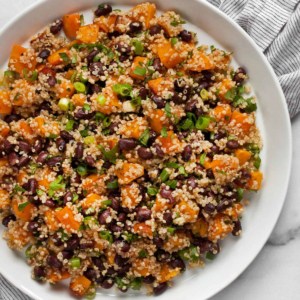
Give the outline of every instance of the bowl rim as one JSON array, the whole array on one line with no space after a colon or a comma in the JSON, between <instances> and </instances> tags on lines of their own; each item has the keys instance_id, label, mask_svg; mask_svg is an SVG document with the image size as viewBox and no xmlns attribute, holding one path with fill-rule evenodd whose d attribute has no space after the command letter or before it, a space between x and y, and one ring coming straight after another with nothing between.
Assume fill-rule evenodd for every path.
<instances>
[{"instance_id":1,"label":"bowl rim","mask_svg":"<svg viewBox=\"0 0 300 300\"><path fill-rule=\"evenodd\" d=\"M231 18L222 11L210 3L204 0L193 0L200 3L205 6L227 22L245 38L252 46L263 61L265 66L272 77L280 99L283 105L283 109L282 113L284 118L288 123L287 130L287 138L288 144L284 145L287 149L288 157L285 157L287 168L287 172L284 183L282 183L284 199L281 202L277 215L269 229L258 249L256 252L252 253L251 257L239 270L234 276L228 276L214 291L209 294L208 298L210 298L217 294L237 279L250 265L255 259L265 245L277 223L286 199L291 174L292 160L292 130L288 108L284 94L275 72L262 51L250 36ZM26 8L18 13L7 22L3 26L0 30L0 36L12 27L19 19L49 2L46 0L38 0L31 4ZM12 284L12 286L18 289L28 296L38 300L43 300L41 298L22 285L20 287L15 285L13 276L4 274L0 271L1 275ZM139 1L142 2L151 2L151 0Z\"/></svg>"}]
</instances>

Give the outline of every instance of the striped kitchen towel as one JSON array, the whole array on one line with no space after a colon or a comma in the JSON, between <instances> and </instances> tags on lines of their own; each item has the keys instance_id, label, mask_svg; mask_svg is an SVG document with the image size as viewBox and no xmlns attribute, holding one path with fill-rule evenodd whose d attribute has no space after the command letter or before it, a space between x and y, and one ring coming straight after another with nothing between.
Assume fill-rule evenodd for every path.
<instances>
[{"instance_id":1,"label":"striped kitchen towel","mask_svg":"<svg viewBox=\"0 0 300 300\"><path fill-rule=\"evenodd\" d=\"M299 0L208 0L209 2L218 7L238 23L253 39L265 54L274 69L283 89L288 105L290 116L293 117L300 111L300 19L300 9ZM31 300L26 296L17 289L13 287L0 275L0 299L7 300Z\"/></svg>"}]
</instances>

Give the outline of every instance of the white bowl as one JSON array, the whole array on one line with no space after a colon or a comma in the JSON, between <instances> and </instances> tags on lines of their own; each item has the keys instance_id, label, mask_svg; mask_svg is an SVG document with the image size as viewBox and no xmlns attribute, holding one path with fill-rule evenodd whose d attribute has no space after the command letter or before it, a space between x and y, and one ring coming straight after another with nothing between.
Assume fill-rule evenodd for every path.
<instances>
[{"instance_id":1,"label":"white bowl","mask_svg":"<svg viewBox=\"0 0 300 300\"><path fill-rule=\"evenodd\" d=\"M161 10L174 9L180 13L183 17L194 25L191 29L197 32L200 43L209 45L213 44L234 52L234 57L239 64L246 67L250 76L250 81L258 98L258 125L261 131L264 143L264 148L262 154L262 169L265 178L262 190L251 197L251 203L247 208L242 221L244 231L241 238L227 238L222 244L222 251L214 261L210 263L203 269L188 270L185 274L176 280L174 286L161 296L160 299L182 300L186 297L201 299L206 299L214 295L233 281L252 261L262 248L269 236L279 216L285 197L288 185L291 163L291 127L285 99L275 74L263 54L243 30L224 14L204 1L196 0L158 0L154 1ZM0 34L1 51L0 56L0 66L4 67L10 52L12 44L25 42L28 38L55 19L68 12L90 9L98 4L101 0L45 0L37 3L18 16L3 29ZM0 243L1 255L0 272L12 283L34 299L50 300L55 299L72 299L66 289L56 288L40 284L31 279L30 270L22 257L8 248L1 238ZM149 299L145 294L129 294L122 294L122 298ZM124 4L133 5L142 1L117 0L118 5ZM112 296L121 295L110 289L106 294ZM105 293L100 289L98 294Z\"/></svg>"}]
</instances>

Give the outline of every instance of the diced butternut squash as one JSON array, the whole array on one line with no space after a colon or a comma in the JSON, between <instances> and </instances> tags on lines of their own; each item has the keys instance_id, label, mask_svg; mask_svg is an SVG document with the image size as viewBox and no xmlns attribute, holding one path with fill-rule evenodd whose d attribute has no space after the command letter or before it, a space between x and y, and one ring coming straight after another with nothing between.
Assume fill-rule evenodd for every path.
<instances>
[{"instance_id":1,"label":"diced butternut squash","mask_svg":"<svg viewBox=\"0 0 300 300\"><path fill-rule=\"evenodd\" d=\"M14 82L13 89L10 94L10 98L12 106L18 106L27 107L31 106L36 98L35 93L36 88L30 84L27 80L23 79L19 79ZM22 91L21 93L19 92Z\"/></svg>"},{"instance_id":2,"label":"diced butternut squash","mask_svg":"<svg viewBox=\"0 0 300 300\"><path fill-rule=\"evenodd\" d=\"M190 245L190 241L188 236L185 233L181 232L177 232L172 235L169 236L167 241L164 243L163 248L165 251L172 252L176 252Z\"/></svg>"},{"instance_id":3,"label":"diced butternut squash","mask_svg":"<svg viewBox=\"0 0 300 300\"><path fill-rule=\"evenodd\" d=\"M153 79L148 81L149 88L153 91L152 92L156 94L157 95L163 95L161 94L165 91L171 91L173 88L173 84L170 79L161 77L159 78Z\"/></svg>"},{"instance_id":4,"label":"diced butternut squash","mask_svg":"<svg viewBox=\"0 0 300 300\"><path fill-rule=\"evenodd\" d=\"M76 106L78 106L82 107L85 103L87 99L86 95L82 94L74 94L71 99L72 103Z\"/></svg>"},{"instance_id":5,"label":"diced butternut squash","mask_svg":"<svg viewBox=\"0 0 300 300\"><path fill-rule=\"evenodd\" d=\"M237 149L235 152L235 156L238 158L239 162L240 165L244 165L247 161L248 162L251 157L251 152L244 149Z\"/></svg>"},{"instance_id":6,"label":"diced butternut squash","mask_svg":"<svg viewBox=\"0 0 300 300\"><path fill-rule=\"evenodd\" d=\"M146 64L148 59L145 57L136 56L133 61L129 74L132 78L140 80L144 80L146 76L146 71L145 64Z\"/></svg>"},{"instance_id":7,"label":"diced butternut squash","mask_svg":"<svg viewBox=\"0 0 300 300\"><path fill-rule=\"evenodd\" d=\"M100 195L95 193L92 193L88 195L87 196L84 200L83 199L82 206L85 209L87 209L93 206L94 205L96 204L94 203L99 203L101 206L101 203L103 199L104 198Z\"/></svg>"},{"instance_id":8,"label":"diced butternut squash","mask_svg":"<svg viewBox=\"0 0 300 300\"><path fill-rule=\"evenodd\" d=\"M180 268L172 268L167 264L163 264L160 270L158 277L158 282L166 282L170 280L180 274Z\"/></svg>"},{"instance_id":9,"label":"diced butternut squash","mask_svg":"<svg viewBox=\"0 0 300 300\"><path fill-rule=\"evenodd\" d=\"M206 162L205 164L205 168L209 169L210 168L215 172L222 171L227 172L225 171L232 170L236 170L239 166L239 162L237 158L232 156L226 155L215 155L213 160L210 162Z\"/></svg>"},{"instance_id":10,"label":"diced butternut squash","mask_svg":"<svg viewBox=\"0 0 300 300\"><path fill-rule=\"evenodd\" d=\"M136 182L130 183L132 184L122 186L121 191L121 201L122 207L125 207L131 209L136 207L142 199L141 195L140 194L139 186Z\"/></svg>"},{"instance_id":11,"label":"diced butternut squash","mask_svg":"<svg viewBox=\"0 0 300 300\"><path fill-rule=\"evenodd\" d=\"M12 208L14 213L17 218L25 222L27 222L31 220L34 210L34 205L28 202L20 203L17 202L19 201L13 200L12 203Z\"/></svg>"},{"instance_id":12,"label":"diced butternut squash","mask_svg":"<svg viewBox=\"0 0 300 300\"><path fill-rule=\"evenodd\" d=\"M72 96L75 92L75 90L74 86L71 81L67 80L62 80L61 83L55 86L56 92L57 99L58 98L71 98Z\"/></svg>"},{"instance_id":13,"label":"diced butternut squash","mask_svg":"<svg viewBox=\"0 0 300 300\"><path fill-rule=\"evenodd\" d=\"M106 188L104 180L105 175L93 174L92 174L88 176L82 181L82 186L83 190L85 190L89 193L95 193L100 195L104 193Z\"/></svg>"},{"instance_id":14,"label":"diced butternut squash","mask_svg":"<svg viewBox=\"0 0 300 300\"><path fill-rule=\"evenodd\" d=\"M64 225L67 231L76 230L78 230L80 226L80 222L75 219L75 216L73 211L67 206L64 207L64 208L55 212L56 217L60 222L60 223Z\"/></svg>"},{"instance_id":15,"label":"diced butternut squash","mask_svg":"<svg viewBox=\"0 0 300 300\"><path fill-rule=\"evenodd\" d=\"M163 137L162 135L157 138L157 140L160 144L163 151L167 154L173 154L178 153L182 151L182 144L175 133L172 131L168 131L166 137Z\"/></svg>"},{"instance_id":16,"label":"diced butternut squash","mask_svg":"<svg viewBox=\"0 0 300 300\"><path fill-rule=\"evenodd\" d=\"M206 70L210 70L214 68L214 64L213 60L210 56L206 54L202 51L198 50L194 50L193 53L192 57L188 60L186 68L189 70L197 72L200 72Z\"/></svg>"},{"instance_id":17,"label":"diced butternut squash","mask_svg":"<svg viewBox=\"0 0 300 300\"><path fill-rule=\"evenodd\" d=\"M104 16L100 16L100 17L95 19L94 22L94 23L98 26L99 30L106 33L114 31L116 23L118 16L114 14L110 14L110 15L106 17Z\"/></svg>"},{"instance_id":18,"label":"diced butternut squash","mask_svg":"<svg viewBox=\"0 0 300 300\"><path fill-rule=\"evenodd\" d=\"M39 188L43 188L44 190L48 190L49 187L51 182L54 181L50 178L51 170L48 168L43 168L37 179L38 181Z\"/></svg>"},{"instance_id":19,"label":"diced butternut squash","mask_svg":"<svg viewBox=\"0 0 300 300\"><path fill-rule=\"evenodd\" d=\"M119 100L117 96L113 91L111 86L106 86L108 87L103 88L101 92L101 94L94 94L91 99L97 110L98 111L106 115L110 115L110 114L118 112L122 106L122 104Z\"/></svg>"},{"instance_id":20,"label":"diced butternut squash","mask_svg":"<svg viewBox=\"0 0 300 300\"><path fill-rule=\"evenodd\" d=\"M48 60L49 63L54 66L61 64L64 62L63 57L65 55L69 56L69 50L66 48L62 48L58 50L50 55L47 60Z\"/></svg>"},{"instance_id":21,"label":"diced butternut squash","mask_svg":"<svg viewBox=\"0 0 300 300\"><path fill-rule=\"evenodd\" d=\"M153 234L151 226L146 224L147 223L135 223L133 227L133 232L141 236L150 238L153 237Z\"/></svg>"},{"instance_id":22,"label":"diced butternut squash","mask_svg":"<svg viewBox=\"0 0 300 300\"><path fill-rule=\"evenodd\" d=\"M131 182L140 177L144 175L144 167L141 165L136 163L132 163L124 162L121 166L116 169L115 173L118 178L118 182L122 185L131 183Z\"/></svg>"},{"instance_id":23,"label":"diced butternut squash","mask_svg":"<svg viewBox=\"0 0 300 300\"><path fill-rule=\"evenodd\" d=\"M58 230L58 221L56 217L55 212L52 210L47 210L45 213L45 221L47 226L50 231L54 231Z\"/></svg>"},{"instance_id":24,"label":"diced butternut squash","mask_svg":"<svg viewBox=\"0 0 300 300\"><path fill-rule=\"evenodd\" d=\"M232 131L237 131L236 135L245 134L249 133L250 130L254 123L254 121L253 116L248 114L239 112L240 111L234 110L236 111L233 111L229 125L231 127ZM241 132L241 133L238 132L242 131Z\"/></svg>"},{"instance_id":25,"label":"diced butternut squash","mask_svg":"<svg viewBox=\"0 0 300 300\"><path fill-rule=\"evenodd\" d=\"M191 223L196 221L198 216L199 210L199 208L194 202L190 201L181 200L175 207L175 211L179 213L180 217L181 218L182 218L184 223Z\"/></svg>"},{"instance_id":26,"label":"diced butternut squash","mask_svg":"<svg viewBox=\"0 0 300 300\"><path fill-rule=\"evenodd\" d=\"M163 65L167 68L173 68L185 60L185 55L178 50L173 47L170 42L166 40L167 41L165 41L158 45L156 50L159 57Z\"/></svg>"},{"instance_id":27,"label":"diced butternut squash","mask_svg":"<svg viewBox=\"0 0 300 300\"><path fill-rule=\"evenodd\" d=\"M16 45L13 46L10 56L9 63L9 67L13 70L17 72L22 76L23 74L23 70L28 69L26 70L31 71L35 69L36 63L36 57L30 53L28 53L28 49L16 44Z\"/></svg>"},{"instance_id":28,"label":"diced butternut squash","mask_svg":"<svg viewBox=\"0 0 300 300\"><path fill-rule=\"evenodd\" d=\"M2 189L0 189L0 211L3 210L7 209L9 207L10 203L10 199L9 194L6 190Z\"/></svg>"},{"instance_id":29,"label":"diced butternut squash","mask_svg":"<svg viewBox=\"0 0 300 300\"><path fill-rule=\"evenodd\" d=\"M18 130L17 130L19 134L25 138L26 140L31 141L34 135L34 131L31 128L27 121L23 120L21 120L17 122L16 126Z\"/></svg>"},{"instance_id":30,"label":"diced butternut squash","mask_svg":"<svg viewBox=\"0 0 300 300\"><path fill-rule=\"evenodd\" d=\"M262 184L263 176L262 172L258 171L255 171L251 172L251 177L248 182L247 184L247 188L251 190L256 190L254 191L260 190Z\"/></svg>"},{"instance_id":31,"label":"diced butternut squash","mask_svg":"<svg viewBox=\"0 0 300 300\"><path fill-rule=\"evenodd\" d=\"M120 129L120 135L121 133L124 137L131 138L139 139L142 134L148 127L148 121L141 117L136 117L134 120L126 122Z\"/></svg>"},{"instance_id":32,"label":"diced butternut squash","mask_svg":"<svg viewBox=\"0 0 300 300\"><path fill-rule=\"evenodd\" d=\"M202 218L199 218L197 221L191 224L191 229L194 235L199 236L203 238L207 237L208 231L208 225L207 221Z\"/></svg>"},{"instance_id":33,"label":"diced butternut squash","mask_svg":"<svg viewBox=\"0 0 300 300\"><path fill-rule=\"evenodd\" d=\"M221 121L225 123L229 123L231 119L231 116L232 114L230 105L226 104L221 104L223 105L217 105L212 111L212 116L217 122L221 122Z\"/></svg>"},{"instance_id":34,"label":"diced butternut squash","mask_svg":"<svg viewBox=\"0 0 300 300\"><path fill-rule=\"evenodd\" d=\"M224 78L220 84L218 96L222 101L227 102L229 101L225 98L225 94L233 87L234 87L235 83L230 79L229 78Z\"/></svg>"},{"instance_id":35,"label":"diced butternut squash","mask_svg":"<svg viewBox=\"0 0 300 300\"><path fill-rule=\"evenodd\" d=\"M8 242L9 247L13 249L19 250L26 246L30 241L32 237L32 235L28 231L24 229L24 223L22 222L14 222L13 226L8 228L8 229L9 230L4 233L4 237ZM18 234L15 233L17 232Z\"/></svg>"},{"instance_id":36,"label":"diced butternut squash","mask_svg":"<svg viewBox=\"0 0 300 300\"><path fill-rule=\"evenodd\" d=\"M60 129L59 123L56 121L50 120L46 118L43 116L39 116L35 118L34 118L31 125L31 128L37 132L40 136L45 137L52 135L59 135Z\"/></svg>"},{"instance_id":37,"label":"diced butternut squash","mask_svg":"<svg viewBox=\"0 0 300 300\"><path fill-rule=\"evenodd\" d=\"M157 133L161 133L162 128L165 127L167 128L169 124L169 121L166 115L165 114L164 110L160 109L156 109L152 111L151 111L148 117L151 129L152 129Z\"/></svg>"},{"instance_id":38,"label":"diced butternut squash","mask_svg":"<svg viewBox=\"0 0 300 300\"><path fill-rule=\"evenodd\" d=\"M240 203L234 203L232 207L227 208L223 213L228 216L231 217L232 220L237 221L242 213L243 211L243 205Z\"/></svg>"},{"instance_id":39,"label":"diced butternut squash","mask_svg":"<svg viewBox=\"0 0 300 300\"><path fill-rule=\"evenodd\" d=\"M51 270L47 276L47 281L51 283L51 284L55 284L60 281L70 278L70 273L66 271L59 272L55 270Z\"/></svg>"},{"instance_id":40,"label":"diced butternut squash","mask_svg":"<svg viewBox=\"0 0 300 300\"><path fill-rule=\"evenodd\" d=\"M96 24L88 24L90 25L82 26L80 27L77 32L76 38L82 42L85 43L93 43L97 42L98 38L99 28Z\"/></svg>"},{"instance_id":41,"label":"diced butternut squash","mask_svg":"<svg viewBox=\"0 0 300 300\"><path fill-rule=\"evenodd\" d=\"M9 91L7 90L0 90L0 114L5 115L10 114L12 110L12 105L9 96Z\"/></svg>"},{"instance_id":42,"label":"diced butternut squash","mask_svg":"<svg viewBox=\"0 0 300 300\"><path fill-rule=\"evenodd\" d=\"M81 297L85 295L88 291L92 283L88 278L82 275L72 279L70 283L70 289L72 293L76 296Z\"/></svg>"},{"instance_id":43,"label":"diced butternut squash","mask_svg":"<svg viewBox=\"0 0 300 300\"><path fill-rule=\"evenodd\" d=\"M209 221L208 238L210 240L214 242L220 239L222 239L230 233L233 229L233 225L231 220L227 215L223 214L218 214L213 218Z\"/></svg>"},{"instance_id":44,"label":"diced butternut squash","mask_svg":"<svg viewBox=\"0 0 300 300\"><path fill-rule=\"evenodd\" d=\"M81 24L80 15L81 14L76 13L74 14L68 14L63 16L63 29L65 33L68 38L72 39L76 38L77 31L79 30Z\"/></svg>"},{"instance_id":45,"label":"diced butternut squash","mask_svg":"<svg viewBox=\"0 0 300 300\"><path fill-rule=\"evenodd\" d=\"M145 24L145 28L148 29L150 25L150 21L152 20L155 15L156 11L156 7L155 4L147 2L146 3L142 3L137 5L131 10L130 17L135 21L139 21L144 23Z\"/></svg>"},{"instance_id":46,"label":"diced butternut squash","mask_svg":"<svg viewBox=\"0 0 300 300\"><path fill-rule=\"evenodd\" d=\"M0 141L3 138L7 137L10 131L10 127L9 126L6 122L1 119L0 120Z\"/></svg>"}]
</instances>

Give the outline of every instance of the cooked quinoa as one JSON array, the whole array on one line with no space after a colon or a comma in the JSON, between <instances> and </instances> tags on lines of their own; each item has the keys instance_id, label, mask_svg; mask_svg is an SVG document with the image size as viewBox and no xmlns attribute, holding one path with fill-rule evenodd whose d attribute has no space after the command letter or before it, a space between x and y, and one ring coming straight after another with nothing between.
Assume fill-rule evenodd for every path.
<instances>
[{"instance_id":1,"label":"cooked quinoa","mask_svg":"<svg viewBox=\"0 0 300 300\"><path fill-rule=\"evenodd\" d=\"M10 248L25 252L34 279L55 284L63 280L70 280L70 291L76 296L93 296L98 288L110 289L115 284L123 293L130 289L140 289L144 283L151 294L160 294L168 288L172 279L189 267L201 266L219 253L221 240L230 234L238 237L241 233L241 215L245 204L244 191L256 191L260 189L262 180L259 155L262 145L258 129L255 124L256 99L248 95L247 74L244 68L234 69L230 64L232 54L212 46L198 45L195 33L185 30L182 18L171 10L157 17L155 4L142 3L127 11L113 10L109 4L102 4L95 10L93 24L85 24L83 17L77 13L63 16L31 39L29 49L17 44L13 46L7 69L4 73L0 90L0 113L5 116L0 122L1 139L0 148L0 216L5 227L4 237Z\"/></svg>"}]
</instances>

